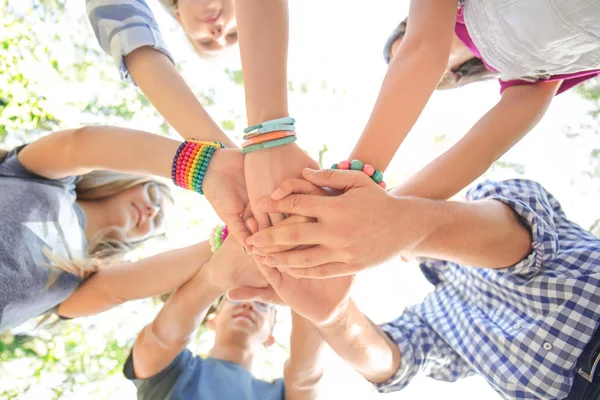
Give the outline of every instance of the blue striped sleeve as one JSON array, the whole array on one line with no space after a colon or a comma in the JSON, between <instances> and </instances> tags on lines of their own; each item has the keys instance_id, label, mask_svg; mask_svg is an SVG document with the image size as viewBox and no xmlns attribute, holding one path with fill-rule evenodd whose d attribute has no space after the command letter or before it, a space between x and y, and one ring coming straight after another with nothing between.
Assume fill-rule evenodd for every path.
<instances>
[{"instance_id":1,"label":"blue striped sleeve","mask_svg":"<svg viewBox=\"0 0 600 400\"><path fill-rule=\"evenodd\" d=\"M120 71L122 79L130 83L135 83L129 73L124 61L124 57L140 47L149 46L162 52L174 63L173 59L167 48L152 12L145 0L87 0L86 5L88 18L100 45L105 52L112 56Z\"/></svg>"}]
</instances>

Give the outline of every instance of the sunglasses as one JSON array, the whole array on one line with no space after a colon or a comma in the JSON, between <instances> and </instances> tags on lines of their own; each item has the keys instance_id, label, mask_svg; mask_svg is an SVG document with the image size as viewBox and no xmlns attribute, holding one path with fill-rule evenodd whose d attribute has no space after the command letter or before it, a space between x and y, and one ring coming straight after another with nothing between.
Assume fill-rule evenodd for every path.
<instances>
[{"instance_id":1,"label":"sunglasses","mask_svg":"<svg viewBox=\"0 0 600 400\"><path fill-rule=\"evenodd\" d=\"M258 301L251 301L252 306L258 311L262 313L266 313L273 309L274 308L273 304L265 303ZM234 301L227 298L227 300L230 304L235 305L240 305L247 302L241 301Z\"/></svg>"}]
</instances>

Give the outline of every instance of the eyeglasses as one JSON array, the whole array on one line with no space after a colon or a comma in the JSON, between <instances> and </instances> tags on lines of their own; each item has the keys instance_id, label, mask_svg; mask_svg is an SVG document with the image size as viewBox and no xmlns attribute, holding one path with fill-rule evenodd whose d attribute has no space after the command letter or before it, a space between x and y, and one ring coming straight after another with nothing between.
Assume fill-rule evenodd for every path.
<instances>
[{"instance_id":1,"label":"eyeglasses","mask_svg":"<svg viewBox=\"0 0 600 400\"><path fill-rule=\"evenodd\" d=\"M262 313L266 313L273 309L274 305L269 303L265 303L258 301L251 301L252 306L258 311ZM229 303L233 305L240 305L247 302L239 301L235 301L231 300L228 298L226 298Z\"/></svg>"},{"instance_id":2,"label":"eyeglasses","mask_svg":"<svg viewBox=\"0 0 600 400\"><path fill-rule=\"evenodd\" d=\"M155 235L160 235L166 233L166 224L164 214L162 209L164 196L159 185L155 182L152 181L145 184L144 187L148 199L151 204L159 209L159 210L156 214L152 220L152 230Z\"/></svg>"}]
</instances>

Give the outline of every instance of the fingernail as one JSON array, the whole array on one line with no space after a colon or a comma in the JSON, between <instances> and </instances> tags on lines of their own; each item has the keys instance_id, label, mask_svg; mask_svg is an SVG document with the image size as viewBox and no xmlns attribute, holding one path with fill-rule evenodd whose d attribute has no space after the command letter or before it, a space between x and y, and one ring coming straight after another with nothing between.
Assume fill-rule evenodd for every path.
<instances>
[{"instance_id":1,"label":"fingernail","mask_svg":"<svg viewBox=\"0 0 600 400\"><path fill-rule=\"evenodd\" d=\"M275 200L280 200L283 196L283 191L279 188L272 193L271 198Z\"/></svg>"}]
</instances>

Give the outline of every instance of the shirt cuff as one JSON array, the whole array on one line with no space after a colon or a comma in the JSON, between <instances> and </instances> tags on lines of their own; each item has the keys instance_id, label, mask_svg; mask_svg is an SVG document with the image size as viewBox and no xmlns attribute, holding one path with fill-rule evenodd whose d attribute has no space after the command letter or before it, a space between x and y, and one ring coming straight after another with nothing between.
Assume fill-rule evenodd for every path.
<instances>
[{"instance_id":1,"label":"shirt cuff","mask_svg":"<svg viewBox=\"0 0 600 400\"><path fill-rule=\"evenodd\" d=\"M381 393L388 393L398 391L407 386L408 384L416 374L412 367L415 365L414 349L407 336L398 326L387 324L378 325L382 330L399 348L401 360L399 368L393 376L385 382L377 383L375 385L376 389Z\"/></svg>"}]
</instances>

